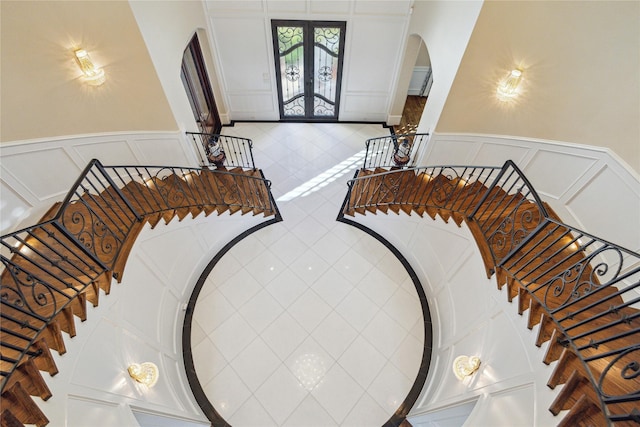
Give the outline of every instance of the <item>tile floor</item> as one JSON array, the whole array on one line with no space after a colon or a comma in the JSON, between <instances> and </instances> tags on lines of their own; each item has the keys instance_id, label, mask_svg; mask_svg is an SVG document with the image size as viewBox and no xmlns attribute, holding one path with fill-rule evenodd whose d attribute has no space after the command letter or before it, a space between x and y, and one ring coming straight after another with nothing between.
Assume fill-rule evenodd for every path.
<instances>
[{"instance_id":1,"label":"tile floor","mask_svg":"<svg viewBox=\"0 0 640 427\"><path fill-rule=\"evenodd\" d=\"M361 163L365 139L389 134L381 125L350 124L310 124L240 123L221 132L253 139L256 164L273 183L272 189L284 221L264 228L241 241L217 263L204 284L195 307L192 331L192 350L197 375L209 400L217 411L234 427L261 426L380 426L388 420L408 394L420 367L424 336L422 313L415 287L400 262L381 243L356 228L335 221L346 192L346 183Z\"/></svg>"}]
</instances>

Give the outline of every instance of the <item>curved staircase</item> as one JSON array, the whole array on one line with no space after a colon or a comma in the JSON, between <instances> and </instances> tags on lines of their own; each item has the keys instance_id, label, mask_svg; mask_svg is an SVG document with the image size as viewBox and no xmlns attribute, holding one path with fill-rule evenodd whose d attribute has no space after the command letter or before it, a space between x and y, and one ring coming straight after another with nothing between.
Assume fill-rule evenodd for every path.
<instances>
[{"instance_id":1,"label":"curved staircase","mask_svg":"<svg viewBox=\"0 0 640 427\"><path fill-rule=\"evenodd\" d=\"M163 220L166 224L176 217L181 220L189 215L235 213L270 216L278 214L270 190L270 184L258 169L237 167L227 170L224 166L216 169L145 166L128 166L106 167L96 160L92 160L63 201L53 206L36 225L2 236L2 261L4 268L0 278L0 373L1 377L0 426L9 427L31 424L41 427L50 422L32 398L37 397L47 401L52 395L42 375L43 371L52 376L58 372L51 350L63 355L66 351L63 332L70 337L75 336L75 321L87 319L87 302L97 307L101 292L109 294L112 277L121 282L128 255L145 222L154 227Z\"/></svg>"},{"instance_id":2,"label":"curved staircase","mask_svg":"<svg viewBox=\"0 0 640 427\"><path fill-rule=\"evenodd\" d=\"M340 217L386 212L426 215L433 219L452 220L459 226L464 222L472 233L482 256L488 278L495 275L499 290L506 285L509 302L517 296L519 314L529 311L528 328L539 325L536 346L548 343L543 363L557 363L547 384L551 389L563 384L549 410L555 415L563 414L557 425L564 426L640 425L640 255L562 223L546 203L542 202L531 185L514 163L508 160L503 167L448 166L408 168L395 166L390 158L378 162L378 167L360 169L351 182Z\"/></svg>"}]
</instances>

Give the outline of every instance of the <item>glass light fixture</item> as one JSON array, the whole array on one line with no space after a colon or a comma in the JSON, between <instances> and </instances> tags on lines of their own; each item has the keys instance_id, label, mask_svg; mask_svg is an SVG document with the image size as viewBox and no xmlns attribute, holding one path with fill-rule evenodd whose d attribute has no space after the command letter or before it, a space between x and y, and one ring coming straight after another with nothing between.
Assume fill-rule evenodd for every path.
<instances>
[{"instance_id":1,"label":"glass light fixture","mask_svg":"<svg viewBox=\"0 0 640 427\"><path fill-rule=\"evenodd\" d=\"M155 385L158 379L159 375L158 367L154 363L150 362L146 362L139 364L131 364L128 368L128 372L131 377L138 382L147 386L151 387Z\"/></svg>"},{"instance_id":2,"label":"glass light fixture","mask_svg":"<svg viewBox=\"0 0 640 427\"><path fill-rule=\"evenodd\" d=\"M466 377L470 376L477 371L481 363L480 359L475 356L467 356L463 355L456 358L453 363L453 371L456 377L460 380L462 380Z\"/></svg>"},{"instance_id":3,"label":"glass light fixture","mask_svg":"<svg viewBox=\"0 0 640 427\"><path fill-rule=\"evenodd\" d=\"M100 68L96 68L88 54L86 50L82 49L78 49L74 51L77 62L84 76L84 80L89 84L93 86L98 86L103 84L106 79L105 75L104 70Z\"/></svg>"},{"instance_id":4,"label":"glass light fixture","mask_svg":"<svg viewBox=\"0 0 640 427\"><path fill-rule=\"evenodd\" d=\"M522 80L523 70L518 68L511 71L498 85L497 90L497 95L500 100L508 100L518 96L519 92L519 87Z\"/></svg>"}]
</instances>

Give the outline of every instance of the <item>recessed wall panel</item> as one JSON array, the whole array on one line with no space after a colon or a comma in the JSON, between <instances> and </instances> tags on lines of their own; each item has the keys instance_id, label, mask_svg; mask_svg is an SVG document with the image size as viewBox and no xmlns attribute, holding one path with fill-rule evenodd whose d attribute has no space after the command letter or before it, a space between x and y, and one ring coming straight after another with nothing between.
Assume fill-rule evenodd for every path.
<instances>
[{"instance_id":1,"label":"recessed wall panel","mask_svg":"<svg viewBox=\"0 0 640 427\"><path fill-rule=\"evenodd\" d=\"M79 144L74 146L76 153L82 158L83 162L87 164L94 158L100 160L103 165L132 165L137 163L137 159L128 144L126 140L113 140L94 143Z\"/></svg>"},{"instance_id":2,"label":"recessed wall panel","mask_svg":"<svg viewBox=\"0 0 640 427\"><path fill-rule=\"evenodd\" d=\"M580 221L583 227L591 233L610 241L614 242L632 250L638 250L640 246L640 189L625 182L610 167L605 167L597 174L567 202L567 207Z\"/></svg>"},{"instance_id":3,"label":"recessed wall panel","mask_svg":"<svg viewBox=\"0 0 640 427\"><path fill-rule=\"evenodd\" d=\"M504 144L482 143L482 146L472 162L473 165L492 166L501 166L508 160L513 160L516 164L520 164L528 152L527 148L514 143Z\"/></svg>"},{"instance_id":4,"label":"recessed wall panel","mask_svg":"<svg viewBox=\"0 0 640 427\"><path fill-rule=\"evenodd\" d=\"M214 41L219 40L233 40L233 43L217 43L214 47L220 63L225 64L222 71L227 93L263 90L270 87L271 80L264 80L265 72L268 76L272 72L273 66L269 59L268 52L273 50L269 40L264 36L271 31L265 30L265 19L261 17L253 17L235 18L212 18L213 37ZM233 70L233 72L225 72L225 70Z\"/></svg>"},{"instance_id":5,"label":"recessed wall panel","mask_svg":"<svg viewBox=\"0 0 640 427\"><path fill-rule=\"evenodd\" d=\"M404 26L404 20L397 20L359 19L347 25L347 36L351 38L351 43L347 47L346 56L351 55L358 58L349 62L349 67L345 68L346 76L344 89L348 91L360 91L370 94L372 90L385 91L391 91L394 81L395 72L398 66L395 60L398 56L398 46L403 46Z\"/></svg>"},{"instance_id":6,"label":"recessed wall panel","mask_svg":"<svg viewBox=\"0 0 640 427\"><path fill-rule=\"evenodd\" d=\"M13 225L18 223L23 218L27 215L32 206L15 192L15 191L4 182L0 180L0 192L2 199L0 206L0 234L4 234L7 230L11 229Z\"/></svg>"},{"instance_id":7,"label":"recessed wall panel","mask_svg":"<svg viewBox=\"0 0 640 427\"><path fill-rule=\"evenodd\" d=\"M189 166L190 163L186 156L182 145L184 142L177 138L146 138L142 139L134 139L131 144L135 146L143 153L143 164L150 165L185 166Z\"/></svg>"},{"instance_id":8,"label":"recessed wall panel","mask_svg":"<svg viewBox=\"0 0 640 427\"><path fill-rule=\"evenodd\" d=\"M2 168L10 173L14 181L28 190L40 201L56 195L66 194L81 172L79 168L62 148L45 149L2 156ZM9 181L10 177L3 174L3 179Z\"/></svg>"},{"instance_id":9,"label":"recessed wall panel","mask_svg":"<svg viewBox=\"0 0 640 427\"><path fill-rule=\"evenodd\" d=\"M67 401L67 427L84 427L88 426L97 427L109 427L119 425L127 425L129 421L119 409L119 405L109 402L70 395Z\"/></svg>"},{"instance_id":10,"label":"recessed wall panel","mask_svg":"<svg viewBox=\"0 0 640 427\"><path fill-rule=\"evenodd\" d=\"M349 13L350 7L350 1L338 0L333 1L319 0L310 0L310 12L317 14L345 14Z\"/></svg>"},{"instance_id":11,"label":"recessed wall panel","mask_svg":"<svg viewBox=\"0 0 640 427\"><path fill-rule=\"evenodd\" d=\"M355 14L371 14L388 16L395 15L406 15L409 13L411 2L407 0L378 0L374 1L368 0L355 0Z\"/></svg>"},{"instance_id":12,"label":"recessed wall panel","mask_svg":"<svg viewBox=\"0 0 640 427\"><path fill-rule=\"evenodd\" d=\"M543 150L538 150L534 155L523 171L525 175L535 177L535 182L531 183L537 191L558 199L590 168L597 162L597 158L579 156L573 153L566 153L554 152Z\"/></svg>"}]
</instances>

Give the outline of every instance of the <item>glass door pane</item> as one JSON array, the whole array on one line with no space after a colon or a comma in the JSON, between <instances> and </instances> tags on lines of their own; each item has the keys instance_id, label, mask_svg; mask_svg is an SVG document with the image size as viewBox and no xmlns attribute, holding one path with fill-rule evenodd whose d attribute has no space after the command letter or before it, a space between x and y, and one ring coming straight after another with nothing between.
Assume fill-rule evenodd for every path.
<instances>
[{"instance_id":1,"label":"glass door pane","mask_svg":"<svg viewBox=\"0 0 640 427\"><path fill-rule=\"evenodd\" d=\"M314 73L315 77L313 111L314 116L327 116L332 117L336 115L336 101L338 86L337 75L341 42L341 28L331 27L316 27L314 30Z\"/></svg>"},{"instance_id":2,"label":"glass door pane","mask_svg":"<svg viewBox=\"0 0 640 427\"><path fill-rule=\"evenodd\" d=\"M306 117L305 96L304 38L304 30L302 26L285 26L283 27L277 27L277 37L280 72L280 80L283 112L284 116L290 117L294 116L302 117Z\"/></svg>"},{"instance_id":3,"label":"glass door pane","mask_svg":"<svg viewBox=\"0 0 640 427\"><path fill-rule=\"evenodd\" d=\"M297 21L274 21L272 23L274 50L276 57L276 69L280 114L281 119L329 121L338 119L338 110L345 27L347 23L341 22Z\"/></svg>"}]
</instances>

